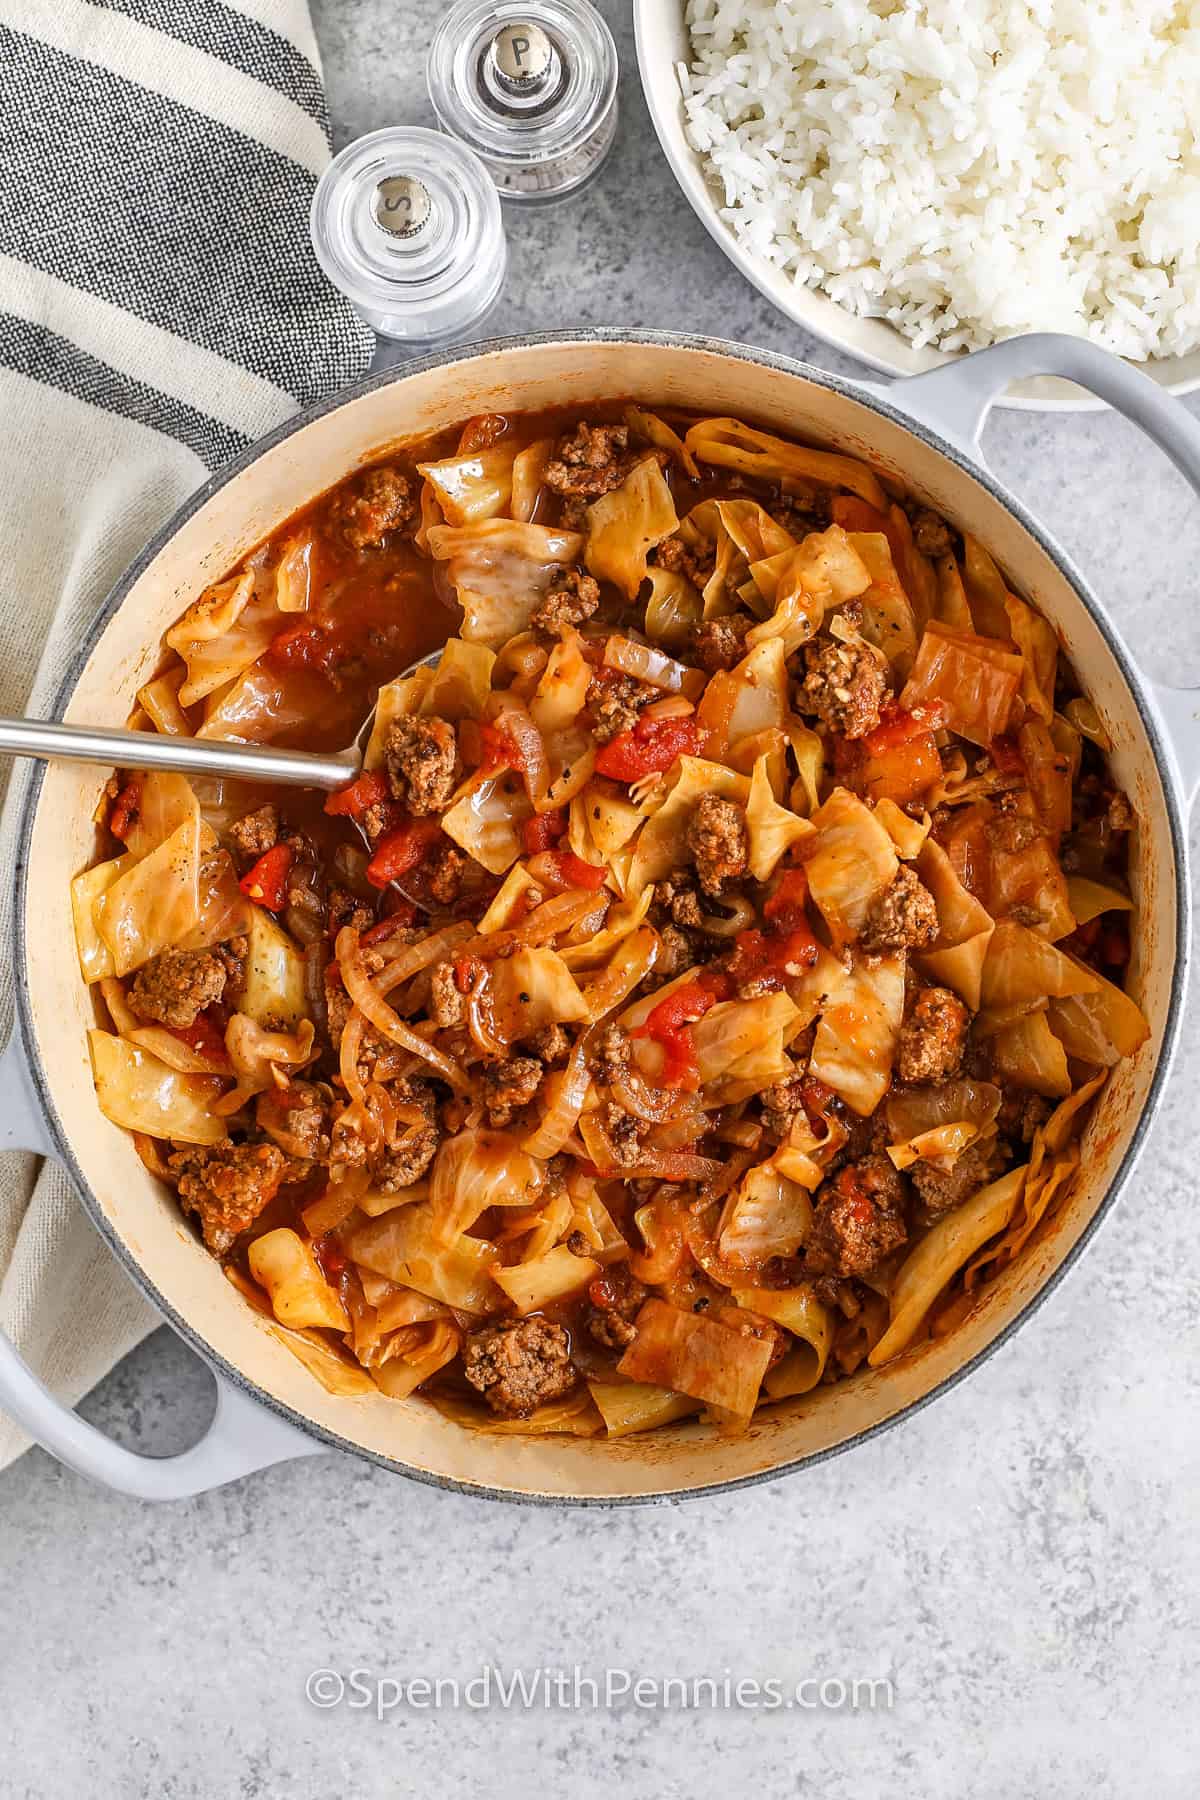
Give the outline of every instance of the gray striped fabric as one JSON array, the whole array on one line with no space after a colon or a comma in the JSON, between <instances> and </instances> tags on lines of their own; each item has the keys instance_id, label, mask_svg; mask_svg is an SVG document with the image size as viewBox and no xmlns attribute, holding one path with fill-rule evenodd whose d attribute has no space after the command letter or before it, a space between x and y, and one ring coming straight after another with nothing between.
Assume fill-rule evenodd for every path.
<instances>
[{"instance_id":1,"label":"gray striped fabric","mask_svg":"<svg viewBox=\"0 0 1200 1800\"><path fill-rule=\"evenodd\" d=\"M318 59L305 0L0 0L0 710L40 714L50 705L76 642L117 575L202 478L292 411L366 372L374 338L322 277L308 246L307 208L330 151ZM155 1321L99 1243L58 1169L19 1157L0 1158L0 1326L62 1397L73 1404ZM7 881L0 888L0 1032L6 1038L11 1014ZM25 780L14 775L0 831L0 869L12 870L14 824ZM0 1467L24 1446L20 1434L0 1417Z\"/></svg>"},{"instance_id":2,"label":"gray striped fabric","mask_svg":"<svg viewBox=\"0 0 1200 1800\"><path fill-rule=\"evenodd\" d=\"M313 62L277 31L214 0L19 0L0 6L0 65L5 71L5 106L0 112L0 167L16 190L0 212L0 253L218 355L300 403L326 393L366 370L371 354L371 334L324 280L308 246L307 219L315 173L328 139L319 77ZM8 309L0 317L0 352L6 365L67 389L82 376L90 403L102 404L98 370L59 353L58 339L16 328ZM160 428L175 435L177 426L210 466L218 464L252 436L260 421L231 436L230 421L214 418L211 442L196 435L205 400L202 383L193 396L165 395ZM179 82L160 83L155 39L165 60L190 61L229 90L219 116L182 102ZM135 403L144 422L154 424L152 368ZM277 98L272 131L260 136L257 99ZM125 409L127 379L113 369L114 404ZM287 111L295 112L293 144L286 143Z\"/></svg>"}]
</instances>

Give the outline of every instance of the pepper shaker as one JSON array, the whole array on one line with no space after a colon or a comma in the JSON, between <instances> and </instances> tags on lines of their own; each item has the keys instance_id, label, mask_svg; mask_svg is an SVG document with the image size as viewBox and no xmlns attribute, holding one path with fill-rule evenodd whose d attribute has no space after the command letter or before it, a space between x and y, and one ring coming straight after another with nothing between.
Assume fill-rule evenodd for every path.
<instances>
[{"instance_id":1,"label":"pepper shaker","mask_svg":"<svg viewBox=\"0 0 1200 1800\"><path fill-rule=\"evenodd\" d=\"M314 251L323 270L380 335L405 343L414 351L438 346L473 333L499 298L507 267L506 243L496 189L488 170L470 148L431 129L399 126L378 130L353 142L337 156L321 178L313 198L310 223Z\"/></svg>"},{"instance_id":2,"label":"pepper shaker","mask_svg":"<svg viewBox=\"0 0 1200 1800\"><path fill-rule=\"evenodd\" d=\"M445 132L470 146L482 158L504 200L526 204L546 203L576 191L595 175L614 142L617 120L617 55L609 27L588 0L530 0L526 6L499 0L460 0L446 13L434 37L427 60L427 82L433 108Z\"/></svg>"}]
</instances>

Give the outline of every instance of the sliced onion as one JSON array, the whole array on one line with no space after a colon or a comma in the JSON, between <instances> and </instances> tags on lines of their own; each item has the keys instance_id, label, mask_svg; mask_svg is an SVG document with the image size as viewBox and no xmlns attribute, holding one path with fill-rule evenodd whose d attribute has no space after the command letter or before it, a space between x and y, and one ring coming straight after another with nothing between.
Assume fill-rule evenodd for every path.
<instances>
[{"instance_id":1,"label":"sliced onion","mask_svg":"<svg viewBox=\"0 0 1200 1800\"><path fill-rule=\"evenodd\" d=\"M450 951L465 944L472 934L472 927L464 921L445 927L414 944L404 947L390 963L385 964L374 979L374 984L380 994L387 995L414 974L445 958Z\"/></svg>"},{"instance_id":2,"label":"sliced onion","mask_svg":"<svg viewBox=\"0 0 1200 1800\"><path fill-rule=\"evenodd\" d=\"M612 635L607 639L603 664L672 694L683 694L694 700L705 687L704 671L691 668L677 661L658 649L619 635Z\"/></svg>"},{"instance_id":3,"label":"sliced onion","mask_svg":"<svg viewBox=\"0 0 1200 1800\"><path fill-rule=\"evenodd\" d=\"M626 1112L647 1123L661 1124L678 1116L681 1095L670 1090L650 1089L641 1075L631 1067L613 1073L609 1083L612 1097Z\"/></svg>"},{"instance_id":4,"label":"sliced onion","mask_svg":"<svg viewBox=\"0 0 1200 1800\"><path fill-rule=\"evenodd\" d=\"M506 702L497 722L516 747L519 756L522 775L530 801L537 811L545 799L549 785L549 769L545 745L540 732L525 707Z\"/></svg>"},{"instance_id":5,"label":"sliced onion","mask_svg":"<svg viewBox=\"0 0 1200 1800\"><path fill-rule=\"evenodd\" d=\"M733 909L728 914L705 914L702 927L706 935L721 937L732 937L754 926L757 921L757 914L753 904L747 897L730 895L723 898L722 904Z\"/></svg>"},{"instance_id":6,"label":"sliced onion","mask_svg":"<svg viewBox=\"0 0 1200 1800\"><path fill-rule=\"evenodd\" d=\"M577 1041L564 1068L551 1072L545 1079L541 1096L542 1117L535 1131L524 1140L522 1147L533 1156L546 1159L561 1152L578 1123L589 1090L589 1077L586 1060L591 1033L585 1033Z\"/></svg>"},{"instance_id":7,"label":"sliced onion","mask_svg":"<svg viewBox=\"0 0 1200 1800\"><path fill-rule=\"evenodd\" d=\"M1112 751L1112 741L1094 704L1084 696L1069 701L1064 708L1064 715L1077 732L1087 738L1105 752Z\"/></svg>"},{"instance_id":8,"label":"sliced onion","mask_svg":"<svg viewBox=\"0 0 1200 1800\"><path fill-rule=\"evenodd\" d=\"M478 965L467 994L467 1022L472 1039L484 1055L502 1059L507 1055L508 1043L497 1036L492 1015L490 987L490 972L484 965Z\"/></svg>"},{"instance_id":9,"label":"sliced onion","mask_svg":"<svg viewBox=\"0 0 1200 1800\"><path fill-rule=\"evenodd\" d=\"M363 964L358 931L347 925L338 934L336 952L343 979L353 1002L382 1036L428 1063L453 1087L464 1091L471 1086L461 1066L412 1030L387 1003L372 983Z\"/></svg>"},{"instance_id":10,"label":"sliced onion","mask_svg":"<svg viewBox=\"0 0 1200 1800\"><path fill-rule=\"evenodd\" d=\"M471 938L461 946L462 954L496 955L510 946L534 946L543 944L574 927L596 910L598 902L595 892L569 891L552 896L527 915L520 925L496 932Z\"/></svg>"},{"instance_id":11,"label":"sliced onion","mask_svg":"<svg viewBox=\"0 0 1200 1800\"><path fill-rule=\"evenodd\" d=\"M364 1167L349 1172L347 1178L331 1183L324 1194L301 1211L301 1218L310 1237L316 1239L344 1224L354 1209L360 1195L369 1184L369 1171Z\"/></svg>"},{"instance_id":12,"label":"sliced onion","mask_svg":"<svg viewBox=\"0 0 1200 1800\"><path fill-rule=\"evenodd\" d=\"M352 1100L365 1108L366 1102L365 1091L359 1072L358 1061L366 1023L363 1013L356 1007L351 1013L343 1030L339 1048L339 1070L342 1082Z\"/></svg>"},{"instance_id":13,"label":"sliced onion","mask_svg":"<svg viewBox=\"0 0 1200 1800\"><path fill-rule=\"evenodd\" d=\"M693 1182L704 1183L716 1178L723 1165L714 1159L683 1151L655 1151L644 1147L639 1155L638 1163L627 1172L634 1178L648 1177L671 1182Z\"/></svg>"}]
</instances>

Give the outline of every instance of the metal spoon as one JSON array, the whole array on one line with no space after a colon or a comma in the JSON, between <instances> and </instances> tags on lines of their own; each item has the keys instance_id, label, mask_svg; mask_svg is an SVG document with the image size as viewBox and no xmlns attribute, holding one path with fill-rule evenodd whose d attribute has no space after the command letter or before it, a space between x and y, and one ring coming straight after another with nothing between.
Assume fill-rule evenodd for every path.
<instances>
[{"instance_id":1,"label":"metal spoon","mask_svg":"<svg viewBox=\"0 0 1200 1800\"><path fill-rule=\"evenodd\" d=\"M328 755L231 742L211 742L141 731L91 728L48 721L0 718L0 753L48 761L71 761L125 769L155 770L241 779L255 782L330 790L342 787L358 774L376 715L373 707L354 744L339 753ZM420 667L436 664L441 653L436 651L405 668L401 679Z\"/></svg>"}]
</instances>

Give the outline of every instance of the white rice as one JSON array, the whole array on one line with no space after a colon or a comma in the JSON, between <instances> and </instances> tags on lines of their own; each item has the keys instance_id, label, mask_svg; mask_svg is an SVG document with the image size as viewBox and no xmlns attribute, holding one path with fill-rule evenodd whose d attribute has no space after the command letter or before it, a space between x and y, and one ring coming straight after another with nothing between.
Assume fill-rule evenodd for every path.
<instances>
[{"instance_id":1,"label":"white rice","mask_svg":"<svg viewBox=\"0 0 1200 1800\"><path fill-rule=\"evenodd\" d=\"M1187 353L1200 341L1200 0L765 0L687 0L692 66L680 67L689 136L724 204L720 213L747 249L859 314L886 319L917 344L973 348L1028 329L1072 332L1134 359Z\"/></svg>"}]
</instances>

